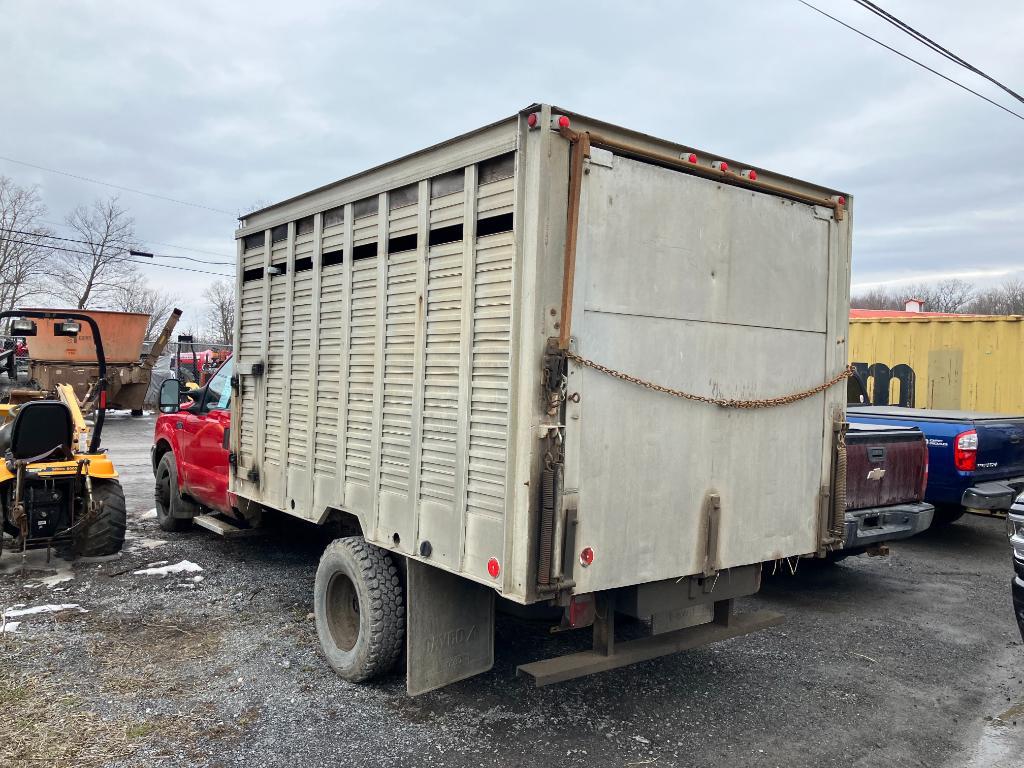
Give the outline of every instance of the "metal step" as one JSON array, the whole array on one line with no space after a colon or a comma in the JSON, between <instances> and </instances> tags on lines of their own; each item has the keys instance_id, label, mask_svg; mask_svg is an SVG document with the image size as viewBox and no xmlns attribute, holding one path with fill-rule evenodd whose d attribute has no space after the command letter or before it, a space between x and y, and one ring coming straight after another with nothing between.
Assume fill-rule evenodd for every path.
<instances>
[{"instance_id":1,"label":"metal step","mask_svg":"<svg viewBox=\"0 0 1024 768\"><path fill-rule=\"evenodd\" d=\"M257 527L241 527L233 520L216 513L199 515L193 518L193 524L221 536L235 538L257 535L262 533L262 529Z\"/></svg>"}]
</instances>

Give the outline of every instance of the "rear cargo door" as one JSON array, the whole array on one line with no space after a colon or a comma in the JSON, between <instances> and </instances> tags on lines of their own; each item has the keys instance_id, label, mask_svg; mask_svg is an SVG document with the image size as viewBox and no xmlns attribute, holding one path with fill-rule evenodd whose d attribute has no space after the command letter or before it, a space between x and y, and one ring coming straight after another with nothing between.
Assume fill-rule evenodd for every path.
<instances>
[{"instance_id":1,"label":"rear cargo door","mask_svg":"<svg viewBox=\"0 0 1024 768\"><path fill-rule=\"evenodd\" d=\"M572 330L576 352L599 363L669 387L714 397L763 398L809 389L827 379L830 272L831 211L594 150L582 191ZM816 551L824 454L831 432L822 393L785 407L753 410L729 409L675 398L572 364L568 392L580 400L567 419L566 489L579 489L575 548L592 547L594 564L573 571L579 592L700 573L709 555L718 569ZM717 535L708 537L708 514L718 517ZM841 403L846 394L841 386L827 396Z\"/></svg>"},{"instance_id":2,"label":"rear cargo door","mask_svg":"<svg viewBox=\"0 0 1024 768\"><path fill-rule=\"evenodd\" d=\"M974 426L978 434L978 453L975 477L981 480L1011 479L1024 476L1024 418L1006 417L993 417L991 418L976 418Z\"/></svg>"},{"instance_id":3,"label":"rear cargo door","mask_svg":"<svg viewBox=\"0 0 1024 768\"><path fill-rule=\"evenodd\" d=\"M920 501L922 496L926 458L927 454L923 434L917 429L889 428L871 425L854 425L846 435L847 463L846 508L852 510Z\"/></svg>"}]
</instances>

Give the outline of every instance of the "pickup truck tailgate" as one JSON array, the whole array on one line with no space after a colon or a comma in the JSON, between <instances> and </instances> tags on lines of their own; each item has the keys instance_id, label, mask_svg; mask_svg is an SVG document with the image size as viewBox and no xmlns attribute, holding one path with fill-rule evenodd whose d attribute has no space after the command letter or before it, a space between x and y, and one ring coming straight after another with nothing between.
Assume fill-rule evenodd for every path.
<instances>
[{"instance_id":1,"label":"pickup truck tailgate","mask_svg":"<svg viewBox=\"0 0 1024 768\"><path fill-rule=\"evenodd\" d=\"M853 424L847 432L847 510L853 510L920 501L923 495L927 469L927 450L922 433L918 429L859 424Z\"/></svg>"},{"instance_id":2,"label":"pickup truck tailgate","mask_svg":"<svg viewBox=\"0 0 1024 768\"><path fill-rule=\"evenodd\" d=\"M1024 417L990 416L985 418L975 418L974 424L978 437L978 453L975 477L979 480L1024 476Z\"/></svg>"}]
</instances>

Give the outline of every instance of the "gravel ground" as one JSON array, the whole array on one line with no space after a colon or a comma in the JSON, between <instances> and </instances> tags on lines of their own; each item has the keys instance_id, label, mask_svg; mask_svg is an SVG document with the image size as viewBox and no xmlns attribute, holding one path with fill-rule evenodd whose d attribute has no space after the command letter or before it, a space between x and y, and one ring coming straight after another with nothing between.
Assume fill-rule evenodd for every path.
<instances>
[{"instance_id":1,"label":"gravel ground","mask_svg":"<svg viewBox=\"0 0 1024 768\"><path fill-rule=\"evenodd\" d=\"M107 561L47 562L37 554L22 568L20 555L5 554L0 562L0 606L78 603L84 610L26 616L17 632L0 635L0 765L328 766L399 765L509 766L559 764L589 766L1020 766L1024 749L1024 652L1008 605L1010 569L1002 520L973 518L894 546L888 558L855 557L831 568L805 568L795 576L770 578L759 596L739 602L740 611L766 607L786 614L783 626L707 648L544 689L532 689L514 675L516 664L582 648L587 633L548 639L546 625L498 616L495 668L484 675L414 699L406 697L401 672L373 685L351 685L335 677L320 657L310 610L315 566L327 539L299 521L273 526L269 536L227 542L204 531L165 535L155 524L148 450L154 419L109 419L104 441L121 470L130 512L129 539L123 554ZM198 563L203 572L153 576L133 573L156 561Z\"/></svg>"}]
</instances>

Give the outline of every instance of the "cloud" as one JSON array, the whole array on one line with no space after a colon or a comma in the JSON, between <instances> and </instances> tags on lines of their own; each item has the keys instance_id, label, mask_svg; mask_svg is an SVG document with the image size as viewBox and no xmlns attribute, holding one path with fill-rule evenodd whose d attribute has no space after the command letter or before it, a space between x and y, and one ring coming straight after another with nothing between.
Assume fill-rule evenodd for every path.
<instances>
[{"instance_id":1,"label":"cloud","mask_svg":"<svg viewBox=\"0 0 1024 768\"><path fill-rule=\"evenodd\" d=\"M232 211L243 211L257 200L280 200L484 124L542 99L606 120L850 192L854 198L854 281L1011 269L1020 263L1019 154L1023 124L795 3L650 2L577 4L551 1L540 9L514 4L450 2L135 3L137 2L7 3L0 68L5 74L5 117L0 130L0 154ZM1016 0L983 0L972 4L969 18L956 6L906 0L899 15L995 76L1010 78L1024 70L1024 10ZM233 217L124 194L142 238L233 254ZM825 9L1000 100L999 91L938 58L847 1L819 0ZM0 173L41 186L53 218L109 190L0 162ZM207 276L146 268L152 279L184 296L187 312L198 313Z\"/></svg>"}]
</instances>

